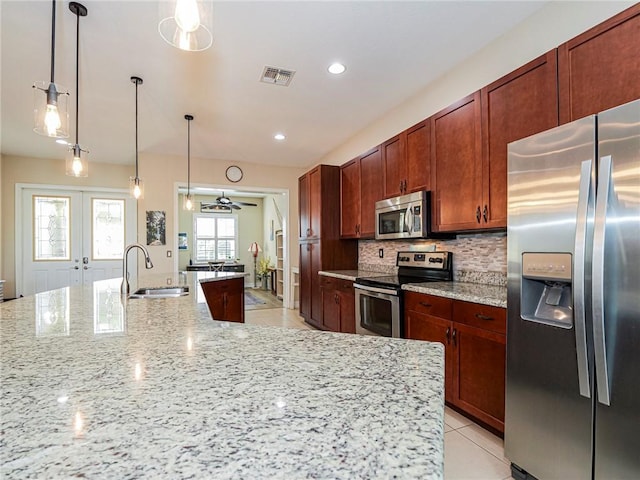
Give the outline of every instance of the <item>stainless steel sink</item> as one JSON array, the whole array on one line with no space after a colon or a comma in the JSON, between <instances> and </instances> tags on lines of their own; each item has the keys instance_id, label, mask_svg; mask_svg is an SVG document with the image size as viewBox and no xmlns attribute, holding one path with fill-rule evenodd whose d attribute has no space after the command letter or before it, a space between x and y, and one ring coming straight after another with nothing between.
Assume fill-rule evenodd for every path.
<instances>
[{"instance_id":1,"label":"stainless steel sink","mask_svg":"<svg viewBox=\"0 0 640 480\"><path fill-rule=\"evenodd\" d=\"M146 288L139 288L128 297L130 298L172 298L189 295L189 286L182 286L180 287L168 287Z\"/></svg>"}]
</instances>

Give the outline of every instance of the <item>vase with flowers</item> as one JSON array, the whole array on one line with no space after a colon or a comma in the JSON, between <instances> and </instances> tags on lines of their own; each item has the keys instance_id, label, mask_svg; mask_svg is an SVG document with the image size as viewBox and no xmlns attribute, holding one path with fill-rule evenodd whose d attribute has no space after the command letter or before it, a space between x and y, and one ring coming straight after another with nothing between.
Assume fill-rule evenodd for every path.
<instances>
[{"instance_id":1,"label":"vase with flowers","mask_svg":"<svg viewBox=\"0 0 640 480\"><path fill-rule=\"evenodd\" d=\"M270 257L262 257L258 262L257 270L257 274L262 284L262 288L266 290L268 289L268 278L270 273L274 268L271 262Z\"/></svg>"}]
</instances>

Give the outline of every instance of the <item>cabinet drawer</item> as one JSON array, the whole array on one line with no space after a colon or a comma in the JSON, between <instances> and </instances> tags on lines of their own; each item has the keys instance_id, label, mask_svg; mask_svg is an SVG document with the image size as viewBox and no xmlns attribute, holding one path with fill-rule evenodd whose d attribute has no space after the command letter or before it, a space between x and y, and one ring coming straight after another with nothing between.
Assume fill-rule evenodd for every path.
<instances>
[{"instance_id":1,"label":"cabinet drawer","mask_svg":"<svg viewBox=\"0 0 640 480\"><path fill-rule=\"evenodd\" d=\"M461 301L455 301L453 305L453 315L454 321L487 330L502 334L506 334L506 309L498 307L491 306Z\"/></svg>"},{"instance_id":2,"label":"cabinet drawer","mask_svg":"<svg viewBox=\"0 0 640 480\"><path fill-rule=\"evenodd\" d=\"M322 288L333 289L349 293L349 292L353 291L353 282L348 280L320 275L320 285Z\"/></svg>"},{"instance_id":3,"label":"cabinet drawer","mask_svg":"<svg viewBox=\"0 0 640 480\"><path fill-rule=\"evenodd\" d=\"M428 315L442 318L450 321L452 317L452 306L453 300L448 298L429 295L412 292L405 292L405 310L409 310Z\"/></svg>"}]
</instances>

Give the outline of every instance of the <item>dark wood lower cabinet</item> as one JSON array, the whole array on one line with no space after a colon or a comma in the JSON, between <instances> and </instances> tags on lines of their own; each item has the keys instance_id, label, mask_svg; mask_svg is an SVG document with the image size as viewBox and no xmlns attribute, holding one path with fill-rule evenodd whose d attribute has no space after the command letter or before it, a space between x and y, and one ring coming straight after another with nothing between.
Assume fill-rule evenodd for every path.
<instances>
[{"instance_id":1,"label":"dark wood lower cabinet","mask_svg":"<svg viewBox=\"0 0 640 480\"><path fill-rule=\"evenodd\" d=\"M411 292L405 292L405 330L407 338L438 342L445 346L445 398L446 402L499 432L504 432L505 376L506 341L506 313L505 309Z\"/></svg>"},{"instance_id":2,"label":"dark wood lower cabinet","mask_svg":"<svg viewBox=\"0 0 640 480\"><path fill-rule=\"evenodd\" d=\"M353 287L353 282L346 280L330 277L322 276L320 281L322 302L322 325L317 325L321 328L337 332L350 333L355 333L355 295Z\"/></svg>"},{"instance_id":3,"label":"dark wood lower cabinet","mask_svg":"<svg viewBox=\"0 0 640 480\"><path fill-rule=\"evenodd\" d=\"M245 311L244 304L244 277L205 282L201 284L209 310L213 319L218 320L244 323L244 315Z\"/></svg>"}]
</instances>

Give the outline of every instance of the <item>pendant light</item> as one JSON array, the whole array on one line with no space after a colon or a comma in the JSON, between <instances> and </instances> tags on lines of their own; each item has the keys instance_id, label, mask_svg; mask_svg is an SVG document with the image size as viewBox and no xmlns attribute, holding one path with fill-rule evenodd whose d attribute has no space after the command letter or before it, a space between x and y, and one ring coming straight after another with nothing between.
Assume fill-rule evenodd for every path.
<instances>
[{"instance_id":1,"label":"pendant light","mask_svg":"<svg viewBox=\"0 0 640 480\"><path fill-rule=\"evenodd\" d=\"M76 35L76 107L75 111L76 115L76 125L75 144L69 146L66 161L66 174L70 176L81 177L88 177L88 150L82 149L79 143L79 99L80 95L79 90L79 22L81 16L87 16L87 8L76 2L70 2L69 9L77 16Z\"/></svg>"},{"instance_id":2,"label":"pendant light","mask_svg":"<svg viewBox=\"0 0 640 480\"><path fill-rule=\"evenodd\" d=\"M160 20L158 28L162 38L170 44L182 50L189 51L200 51L205 50L211 46L213 42L211 23L212 17L212 2L208 0L175 0L171 2L160 2Z\"/></svg>"},{"instance_id":3,"label":"pendant light","mask_svg":"<svg viewBox=\"0 0 640 480\"><path fill-rule=\"evenodd\" d=\"M52 0L52 27L51 50L50 81L38 81L33 84L34 98L34 131L40 135L57 138L66 138L69 136L67 103L69 94L65 87L55 83L54 79L55 53L55 33L56 1Z\"/></svg>"},{"instance_id":4,"label":"pendant light","mask_svg":"<svg viewBox=\"0 0 640 480\"><path fill-rule=\"evenodd\" d=\"M130 181L129 183L131 196L136 199L143 198L144 190L143 182L139 177L138 148L138 86L142 84L143 80L139 77L133 75L130 79L135 85L135 147L136 151L135 158L135 177L130 177Z\"/></svg>"},{"instance_id":5,"label":"pendant light","mask_svg":"<svg viewBox=\"0 0 640 480\"><path fill-rule=\"evenodd\" d=\"M193 201L192 197L190 193L190 123L195 118L191 115L187 114L183 117L187 120L188 128L188 134L187 155L188 165L187 172L188 184L187 193L184 199L183 208L190 211L193 210Z\"/></svg>"}]
</instances>

